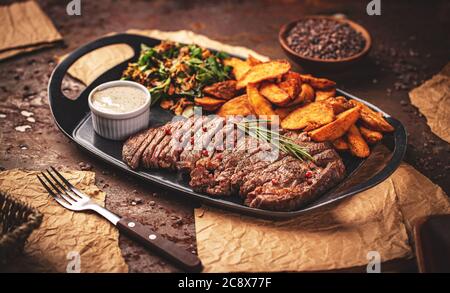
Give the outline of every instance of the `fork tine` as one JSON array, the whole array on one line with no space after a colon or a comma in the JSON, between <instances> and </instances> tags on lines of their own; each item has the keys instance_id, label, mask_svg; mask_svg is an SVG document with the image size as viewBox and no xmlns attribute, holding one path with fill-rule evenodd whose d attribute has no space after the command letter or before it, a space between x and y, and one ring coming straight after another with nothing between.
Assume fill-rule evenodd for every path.
<instances>
[{"instance_id":1,"label":"fork tine","mask_svg":"<svg viewBox=\"0 0 450 293\"><path fill-rule=\"evenodd\" d=\"M66 196L64 195L62 191L60 191L58 187L44 174L46 173L41 172L41 174L47 181L57 193L59 196L60 197L69 203L70 205L74 203L74 201L70 199Z\"/></svg>"},{"instance_id":2,"label":"fork tine","mask_svg":"<svg viewBox=\"0 0 450 293\"><path fill-rule=\"evenodd\" d=\"M53 179L63 190L65 194L75 201L75 202L79 200L79 198L75 196L74 196L69 192L70 190L65 186L56 178L55 177L49 170L46 170L47 172Z\"/></svg>"},{"instance_id":3,"label":"fork tine","mask_svg":"<svg viewBox=\"0 0 450 293\"><path fill-rule=\"evenodd\" d=\"M43 181L39 175L36 175L38 179L41 183L43 186L52 197L57 198L57 196L53 191L52 189L51 191L51 187L50 189L47 184Z\"/></svg>"},{"instance_id":4,"label":"fork tine","mask_svg":"<svg viewBox=\"0 0 450 293\"><path fill-rule=\"evenodd\" d=\"M43 181L39 175L36 175L38 179L51 196L56 200L59 204L68 209L70 209L70 205L65 202L62 200L58 198L58 197L48 185Z\"/></svg>"},{"instance_id":5,"label":"fork tine","mask_svg":"<svg viewBox=\"0 0 450 293\"><path fill-rule=\"evenodd\" d=\"M61 175L59 171L58 171L52 166L49 167L55 172L55 173L66 185L72 191L78 196L82 198L87 198L87 196L77 190L66 178Z\"/></svg>"}]
</instances>

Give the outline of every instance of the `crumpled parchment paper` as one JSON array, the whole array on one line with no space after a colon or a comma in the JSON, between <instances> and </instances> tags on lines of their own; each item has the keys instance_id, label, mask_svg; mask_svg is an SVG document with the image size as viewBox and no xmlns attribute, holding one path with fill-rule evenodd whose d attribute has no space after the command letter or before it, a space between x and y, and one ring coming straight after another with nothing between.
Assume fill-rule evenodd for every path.
<instances>
[{"instance_id":1,"label":"crumpled parchment paper","mask_svg":"<svg viewBox=\"0 0 450 293\"><path fill-rule=\"evenodd\" d=\"M7 271L34 272L67 272L67 267L72 272L78 270L75 261L78 253L79 257L79 268L81 272L128 272L128 267L123 258L118 244L119 232L110 222L91 212L72 212L59 205L45 190L36 177L37 172L14 169L0 172L0 189L28 203L38 209L44 216L41 226L31 234L25 246L25 254ZM82 171L61 172L68 180L98 203L103 206L106 195L95 186L95 173Z\"/></svg>"},{"instance_id":2,"label":"crumpled parchment paper","mask_svg":"<svg viewBox=\"0 0 450 293\"><path fill-rule=\"evenodd\" d=\"M450 213L450 204L448 198L441 189L409 165L403 163L398 170L387 180L371 189L346 200L288 221L269 221L252 218L204 206L195 210L195 219L198 253L204 265L206 272L250 272L273 271L322 271L365 266L368 262L368 252L373 251L378 252L382 261L413 258L413 242L411 231L416 219L422 216L441 213ZM160 39L166 39L186 43L192 43L244 57L250 54L262 60L268 58L246 48L226 45L189 31L164 32L157 30L128 30L129 33L140 34ZM96 62L100 56L95 58L85 58L86 62L78 63L75 70L68 73L88 84L95 79L86 69L98 66L103 68L97 72L102 72L125 60L122 49L109 46L106 54L108 61L103 65Z\"/></svg>"},{"instance_id":3,"label":"crumpled parchment paper","mask_svg":"<svg viewBox=\"0 0 450 293\"><path fill-rule=\"evenodd\" d=\"M424 83L410 92L409 96L413 105L417 107L422 114L427 118L427 122L433 132L444 140L450 143L450 62L440 72Z\"/></svg>"},{"instance_id":4,"label":"crumpled parchment paper","mask_svg":"<svg viewBox=\"0 0 450 293\"><path fill-rule=\"evenodd\" d=\"M0 60L8 58L22 53L40 49L50 46L56 42L63 39L51 21L35 1L29 1L25 2L20 2L9 5L0 5L0 26L1 30L0 37Z\"/></svg>"}]
</instances>

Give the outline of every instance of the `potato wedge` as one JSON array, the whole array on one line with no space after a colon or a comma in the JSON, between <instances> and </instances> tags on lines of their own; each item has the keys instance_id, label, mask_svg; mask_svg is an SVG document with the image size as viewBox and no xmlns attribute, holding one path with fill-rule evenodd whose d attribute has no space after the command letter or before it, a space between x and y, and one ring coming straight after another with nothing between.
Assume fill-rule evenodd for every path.
<instances>
[{"instance_id":1,"label":"potato wedge","mask_svg":"<svg viewBox=\"0 0 450 293\"><path fill-rule=\"evenodd\" d=\"M251 67L247 62L237 58L232 57L224 60L224 65L232 67L232 72L236 79L237 80L241 79L249 70Z\"/></svg>"},{"instance_id":2,"label":"potato wedge","mask_svg":"<svg viewBox=\"0 0 450 293\"><path fill-rule=\"evenodd\" d=\"M383 136L384 135L380 132L369 129L365 127L361 126L359 129L361 134L366 141L366 142L370 144L374 144L382 140Z\"/></svg>"},{"instance_id":3,"label":"potato wedge","mask_svg":"<svg viewBox=\"0 0 450 293\"><path fill-rule=\"evenodd\" d=\"M297 109L290 113L281 123L281 127L284 129L293 130L304 129L305 131L309 131L317 128L328 123L332 122L335 118L333 110L331 106L325 103L321 102L313 102Z\"/></svg>"},{"instance_id":4,"label":"potato wedge","mask_svg":"<svg viewBox=\"0 0 450 293\"><path fill-rule=\"evenodd\" d=\"M242 95L227 101L220 107L216 114L223 117L230 116L247 116L255 113L253 111L248 101L247 95Z\"/></svg>"},{"instance_id":5,"label":"potato wedge","mask_svg":"<svg viewBox=\"0 0 450 293\"><path fill-rule=\"evenodd\" d=\"M228 100L235 97L237 93L236 85L236 81L234 80L225 80L227 81L217 82L208 86L204 87L202 91L205 94L221 99Z\"/></svg>"},{"instance_id":6,"label":"potato wedge","mask_svg":"<svg viewBox=\"0 0 450 293\"><path fill-rule=\"evenodd\" d=\"M313 102L314 100L314 89L308 84L305 83L301 85L301 89L300 96L302 96L303 103L304 102Z\"/></svg>"},{"instance_id":7,"label":"potato wedge","mask_svg":"<svg viewBox=\"0 0 450 293\"><path fill-rule=\"evenodd\" d=\"M338 138L332 142L335 149L339 151L345 151L349 149L349 146L347 142L343 137L340 137Z\"/></svg>"},{"instance_id":8,"label":"potato wedge","mask_svg":"<svg viewBox=\"0 0 450 293\"><path fill-rule=\"evenodd\" d=\"M296 72L290 71L287 72L287 73L282 76L282 80L294 79L298 80L299 84L303 83L302 82L301 78L301 74Z\"/></svg>"},{"instance_id":9,"label":"potato wedge","mask_svg":"<svg viewBox=\"0 0 450 293\"><path fill-rule=\"evenodd\" d=\"M319 142L328 141L333 141L345 134L350 127L357 121L360 116L361 107L357 106L339 114L334 121L319 128L308 132L309 136L315 141Z\"/></svg>"},{"instance_id":10,"label":"potato wedge","mask_svg":"<svg viewBox=\"0 0 450 293\"><path fill-rule=\"evenodd\" d=\"M277 108L274 110L276 114L277 115L279 116L279 120L281 121L287 117L290 113L296 109L297 109L297 105L293 105L295 106L287 107L281 107Z\"/></svg>"},{"instance_id":11,"label":"potato wedge","mask_svg":"<svg viewBox=\"0 0 450 293\"><path fill-rule=\"evenodd\" d=\"M238 79L237 86L238 89L246 87L249 83L257 83L268 79L275 78L284 74L290 70L291 66L288 61L284 60L273 60L275 61L270 61L256 65L252 67L247 71L243 77Z\"/></svg>"},{"instance_id":12,"label":"potato wedge","mask_svg":"<svg viewBox=\"0 0 450 293\"><path fill-rule=\"evenodd\" d=\"M310 84L314 89L321 89L319 90L327 89L331 87L333 87L337 84L335 82L324 78L318 78L308 74L306 75L300 74L300 79L301 77L302 82Z\"/></svg>"},{"instance_id":13,"label":"potato wedge","mask_svg":"<svg viewBox=\"0 0 450 293\"><path fill-rule=\"evenodd\" d=\"M354 100L350 100L349 102L353 105L359 105L361 108L361 121L363 125L370 129L382 132L390 132L394 131L394 127L387 122L382 115L382 114L375 111L371 109L366 105L358 101Z\"/></svg>"},{"instance_id":14,"label":"potato wedge","mask_svg":"<svg viewBox=\"0 0 450 293\"><path fill-rule=\"evenodd\" d=\"M291 100L291 99L288 93L275 84L270 82L265 82L261 84L260 90L259 90L261 94L271 102L276 105L281 106L288 104Z\"/></svg>"},{"instance_id":15,"label":"potato wedge","mask_svg":"<svg viewBox=\"0 0 450 293\"><path fill-rule=\"evenodd\" d=\"M289 107L303 103L308 103L313 101L314 99L314 90L310 85L306 84L301 84L301 87L300 92L294 100L290 102L286 105L283 107Z\"/></svg>"},{"instance_id":16,"label":"potato wedge","mask_svg":"<svg viewBox=\"0 0 450 293\"><path fill-rule=\"evenodd\" d=\"M296 79L287 79L282 81L277 84L280 88L288 94L291 100L293 100L297 97L300 92L301 89L299 81Z\"/></svg>"},{"instance_id":17,"label":"potato wedge","mask_svg":"<svg viewBox=\"0 0 450 293\"><path fill-rule=\"evenodd\" d=\"M329 98L335 97L336 93L336 92L335 88L332 88L328 90L324 90L316 91L315 94L315 100L318 101L323 101L328 99Z\"/></svg>"},{"instance_id":18,"label":"potato wedge","mask_svg":"<svg viewBox=\"0 0 450 293\"><path fill-rule=\"evenodd\" d=\"M353 124L349 129L346 135L347 140L349 147L350 152L355 156L361 158L365 158L369 156L370 155L370 151L369 147L359 131L356 125Z\"/></svg>"},{"instance_id":19,"label":"potato wedge","mask_svg":"<svg viewBox=\"0 0 450 293\"><path fill-rule=\"evenodd\" d=\"M353 107L354 106L350 104L345 97L341 96L338 97L326 99L325 102L326 103L330 104L333 108L335 115L339 114Z\"/></svg>"},{"instance_id":20,"label":"potato wedge","mask_svg":"<svg viewBox=\"0 0 450 293\"><path fill-rule=\"evenodd\" d=\"M194 98L194 100L195 104L202 107L203 109L208 111L212 111L216 110L225 103L225 101L221 99L217 99L209 97L204 97L200 98Z\"/></svg>"},{"instance_id":21,"label":"potato wedge","mask_svg":"<svg viewBox=\"0 0 450 293\"><path fill-rule=\"evenodd\" d=\"M248 66L252 67L259 64L263 63L262 61L256 58L249 54L247 59L246 62L250 65Z\"/></svg>"},{"instance_id":22,"label":"potato wedge","mask_svg":"<svg viewBox=\"0 0 450 293\"><path fill-rule=\"evenodd\" d=\"M259 116L265 116L276 115L275 111L274 111L271 103L260 94L258 89L256 85L251 83L247 85L247 95L249 103L253 110L253 112Z\"/></svg>"}]
</instances>

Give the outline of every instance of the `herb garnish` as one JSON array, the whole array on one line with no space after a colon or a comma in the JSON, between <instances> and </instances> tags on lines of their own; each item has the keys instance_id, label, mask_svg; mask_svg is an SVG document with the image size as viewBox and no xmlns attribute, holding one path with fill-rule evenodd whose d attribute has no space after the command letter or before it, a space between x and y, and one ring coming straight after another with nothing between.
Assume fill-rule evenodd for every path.
<instances>
[{"instance_id":1,"label":"herb garnish","mask_svg":"<svg viewBox=\"0 0 450 293\"><path fill-rule=\"evenodd\" d=\"M314 158L303 148L290 138L279 133L268 129L269 128L260 126L260 124L265 123L270 123L270 120L265 120L258 119L254 120L244 120L240 122L235 122L238 128L242 130L246 134L258 139L261 139L275 146L285 153L289 154L302 161L305 159L307 160L314 161Z\"/></svg>"}]
</instances>

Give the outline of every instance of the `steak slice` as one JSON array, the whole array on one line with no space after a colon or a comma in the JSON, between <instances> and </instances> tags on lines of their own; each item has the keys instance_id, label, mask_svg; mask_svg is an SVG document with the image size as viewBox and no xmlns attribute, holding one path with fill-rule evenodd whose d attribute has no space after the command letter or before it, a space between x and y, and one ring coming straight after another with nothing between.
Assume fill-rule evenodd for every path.
<instances>
[{"instance_id":1,"label":"steak slice","mask_svg":"<svg viewBox=\"0 0 450 293\"><path fill-rule=\"evenodd\" d=\"M290 185L280 186L270 181L250 192L245 200L245 204L251 207L280 211L292 211L308 203L343 179L345 172L345 167L340 159L330 163L324 168L318 168L314 170L312 179L300 182L297 181Z\"/></svg>"},{"instance_id":2,"label":"steak slice","mask_svg":"<svg viewBox=\"0 0 450 293\"><path fill-rule=\"evenodd\" d=\"M195 163L204 155L206 156L209 155L205 148L210 144L213 137L223 126L224 122L224 118L216 116L207 122L205 126L201 128L194 134L193 139L190 144L186 146L184 151L180 155L180 159L178 163L177 162L177 167L180 171L189 172L195 167Z\"/></svg>"},{"instance_id":3,"label":"steak slice","mask_svg":"<svg viewBox=\"0 0 450 293\"><path fill-rule=\"evenodd\" d=\"M141 160L142 165L146 168L151 168L152 166L152 156L154 151L163 138L166 136L167 132L170 132L173 126L173 123L168 123L164 125L155 129L155 136L149 145L148 145L143 154Z\"/></svg>"},{"instance_id":4,"label":"steak slice","mask_svg":"<svg viewBox=\"0 0 450 293\"><path fill-rule=\"evenodd\" d=\"M153 129L155 128L147 130L150 132L146 138L139 148L138 150L134 155L129 165L133 169L135 169L139 167L139 164L141 160L142 155L147 147L151 142L154 138L157 132L157 129Z\"/></svg>"},{"instance_id":5,"label":"steak slice","mask_svg":"<svg viewBox=\"0 0 450 293\"><path fill-rule=\"evenodd\" d=\"M164 138L161 140L155 148L152 154L149 163L150 161L150 166L153 168L158 168L159 166L160 155L163 150L168 147L169 144L172 139L172 134L177 130L183 126L183 121L178 121L172 123L170 128L166 129Z\"/></svg>"},{"instance_id":6,"label":"steak slice","mask_svg":"<svg viewBox=\"0 0 450 293\"><path fill-rule=\"evenodd\" d=\"M151 131L153 129L148 129L141 131L127 139L123 146L122 151L122 158L127 164L131 166L131 162L133 158L133 157Z\"/></svg>"}]
</instances>

